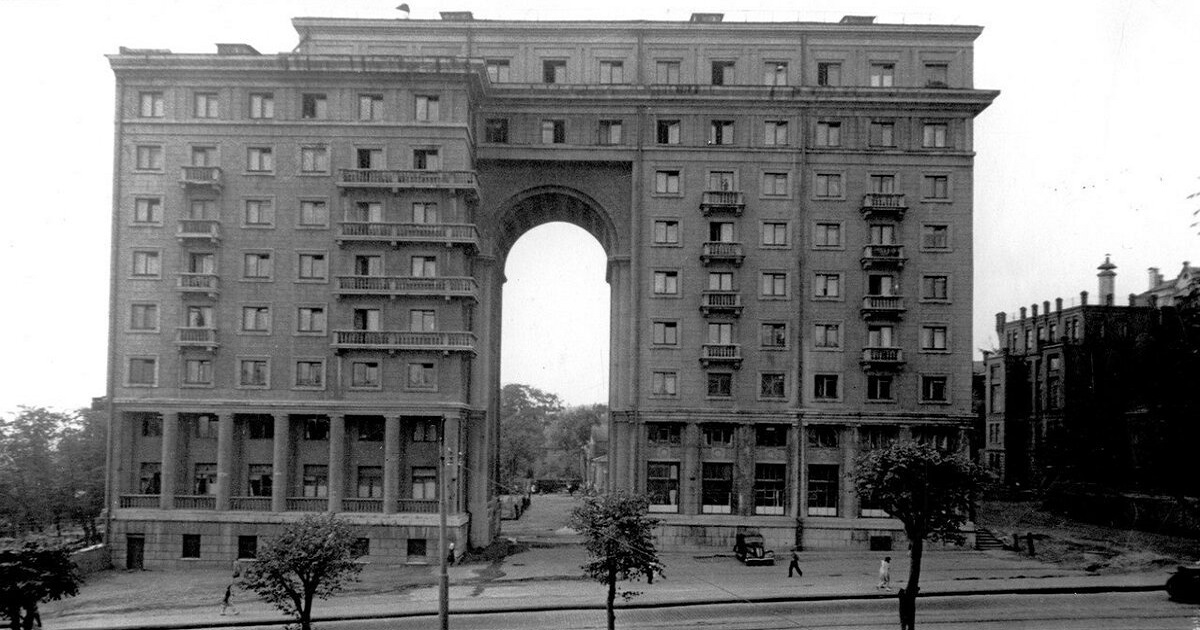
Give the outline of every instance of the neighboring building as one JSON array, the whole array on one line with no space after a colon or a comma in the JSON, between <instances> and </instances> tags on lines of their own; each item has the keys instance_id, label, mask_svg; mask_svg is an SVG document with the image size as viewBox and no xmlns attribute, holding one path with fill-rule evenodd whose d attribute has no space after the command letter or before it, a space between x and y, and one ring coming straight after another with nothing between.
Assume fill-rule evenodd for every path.
<instances>
[{"instance_id":1,"label":"neighboring building","mask_svg":"<svg viewBox=\"0 0 1200 630\"><path fill-rule=\"evenodd\" d=\"M1186 296L1195 290L1200 283L1200 268L1192 267L1188 261L1184 261L1178 275L1173 280L1165 280L1158 267L1149 268L1149 285L1147 291L1138 295L1134 298L1137 305L1166 307L1176 305L1179 298Z\"/></svg>"},{"instance_id":2,"label":"neighboring building","mask_svg":"<svg viewBox=\"0 0 1200 630\"><path fill-rule=\"evenodd\" d=\"M972 46L980 27L873 24L873 17L847 17L840 23L722 23L720 14L695 14L690 22L483 22L457 11L437 20L295 19L300 42L293 52L265 56L243 44L220 44L216 56L126 49L110 58L117 82L110 385L114 421L110 473L111 540L117 564L225 563L303 512L338 511L363 528L362 550L374 561L421 561L432 554L441 484L458 548L489 543L499 529L496 490L501 292L508 248L526 231L548 221L570 221L590 231L607 251L613 301L608 486L649 492L662 519L661 544L731 546L737 527L758 527L773 545L866 546L871 536L901 535L899 523L856 499L848 474L859 451L897 439L920 439L958 450L971 423L972 122L998 93L972 89Z\"/></svg>"}]
</instances>

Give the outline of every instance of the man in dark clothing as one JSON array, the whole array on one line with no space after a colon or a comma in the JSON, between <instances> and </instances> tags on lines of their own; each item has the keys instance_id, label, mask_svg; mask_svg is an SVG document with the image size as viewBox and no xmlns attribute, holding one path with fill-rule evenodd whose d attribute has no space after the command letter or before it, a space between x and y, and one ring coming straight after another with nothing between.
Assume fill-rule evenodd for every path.
<instances>
[{"instance_id":1,"label":"man in dark clothing","mask_svg":"<svg viewBox=\"0 0 1200 630\"><path fill-rule=\"evenodd\" d=\"M905 588L901 588L898 593L899 601L899 613L901 630L915 630L915 602L916 592L909 594Z\"/></svg>"},{"instance_id":2,"label":"man in dark clothing","mask_svg":"<svg viewBox=\"0 0 1200 630\"><path fill-rule=\"evenodd\" d=\"M791 558L788 569L788 576L789 578L793 576L793 570L799 576L804 575L799 564L798 550L794 549L791 552Z\"/></svg>"}]
</instances>

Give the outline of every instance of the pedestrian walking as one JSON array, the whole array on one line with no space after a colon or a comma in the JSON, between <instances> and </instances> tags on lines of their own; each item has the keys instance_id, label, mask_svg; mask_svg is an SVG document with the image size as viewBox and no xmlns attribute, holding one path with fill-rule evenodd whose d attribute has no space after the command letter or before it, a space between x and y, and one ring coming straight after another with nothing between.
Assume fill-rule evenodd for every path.
<instances>
[{"instance_id":1,"label":"pedestrian walking","mask_svg":"<svg viewBox=\"0 0 1200 630\"><path fill-rule=\"evenodd\" d=\"M890 563L891 559L890 556L884 558L881 562L878 573L879 581L877 588L880 589L891 590L890 577Z\"/></svg>"},{"instance_id":2,"label":"pedestrian walking","mask_svg":"<svg viewBox=\"0 0 1200 630\"><path fill-rule=\"evenodd\" d=\"M232 591L233 583L230 583L226 588L222 602L222 608L220 614L221 616L225 616L229 610L232 610L232 615L237 615L239 612L231 601L232 597Z\"/></svg>"},{"instance_id":3,"label":"pedestrian walking","mask_svg":"<svg viewBox=\"0 0 1200 630\"><path fill-rule=\"evenodd\" d=\"M448 553L446 562L448 566L454 565L455 561L455 543L450 541L448 548Z\"/></svg>"},{"instance_id":4,"label":"pedestrian walking","mask_svg":"<svg viewBox=\"0 0 1200 630\"><path fill-rule=\"evenodd\" d=\"M793 576L793 571L795 571L796 575L802 577L803 573L799 564L799 559L798 550L794 549L791 552L791 557L788 569L788 576L789 578Z\"/></svg>"}]
</instances>

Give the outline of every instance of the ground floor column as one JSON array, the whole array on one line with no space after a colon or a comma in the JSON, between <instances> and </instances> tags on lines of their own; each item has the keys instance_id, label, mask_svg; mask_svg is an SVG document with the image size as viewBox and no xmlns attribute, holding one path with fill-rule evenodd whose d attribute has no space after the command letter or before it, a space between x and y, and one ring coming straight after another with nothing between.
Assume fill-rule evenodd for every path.
<instances>
[{"instance_id":1,"label":"ground floor column","mask_svg":"<svg viewBox=\"0 0 1200 630\"><path fill-rule=\"evenodd\" d=\"M389 514L396 513L400 482L400 461L401 417L396 415L390 415L385 418L384 478L383 499L383 512Z\"/></svg>"},{"instance_id":2,"label":"ground floor column","mask_svg":"<svg viewBox=\"0 0 1200 630\"><path fill-rule=\"evenodd\" d=\"M801 516L801 493L802 489L801 482L802 476L800 472L802 463L801 453L802 447L801 434L798 429L798 423L793 422L788 428L787 448L789 465L788 466L788 489L789 493L788 514L795 519Z\"/></svg>"},{"instance_id":3,"label":"ground floor column","mask_svg":"<svg viewBox=\"0 0 1200 630\"><path fill-rule=\"evenodd\" d=\"M345 416L341 414L330 415L329 428L329 438L328 487L328 511L335 513L342 512L345 481Z\"/></svg>"},{"instance_id":4,"label":"ground floor column","mask_svg":"<svg viewBox=\"0 0 1200 630\"><path fill-rule=\"evenodd\" d=\"M234 416L230 413L218 414L217 474L216 511L229 511L232 483L233 447L233 428Z\"/></svg>"},{"instance_id":5,"label":"ground floor column","mask_svg":"<svg viewBox=\"0 0 1200 630\"><path fill-rule=\"evenodd\" d=\"M702 512L702 497L703 487L700 458L700 426L694 422L688 422L683 426L682 447L682 464L680 474L681 495L680 502L680 514L698 514Z\"/></svg>"},{"instance_id":6,"label":"ground floor column","mask_svg":"<svg viewBox=\"0 0 1200 630\"><path fill-rule=\"evenodd\" d=\"M856 486L852 476L855 466L859 451L858 442L858 432L856 426L844 426L841 437L843 458L841 474L842 484L842 491L839 504L843 506L839 511L840 515L847 518L857 518L859 514Z\"/></svg>"},{"instance_id":7,"label":"ground floor column","mask_svg":"<svg viewBox=\"0 0 1200 630\"><path fill-rule=\"evenodd\" d=\"M289 479L288 471L289 461L289 442L290 436L288 414L275 414L273 418L273 449L271 511L276 512L286 512L286 502Z\"/></svg>"},{"instance_id":8,"label":"ground floor column","mask_svg":"<svg viewBox=\"0 0 1200 630\"><path fill-rule=\"evenodd\" d=\"M453 514L461 512L463 508L461 502L462 492L459 485L461 476L460 469L462 463L461 423L458 416L447 416L444 420L444 433L443 454L446 464L444 472L447 476L446 486L448 494L446 498L448 511Z\"/></svg>"},{"instance_id":9,"label":"ground floor column","mask_svg":"<svg viewBox=\"0 0 1200 630\"><path fill-rule=\"evenodd\" d=\"M178 426L180 419L180 414L176 412L161 413L162 428L161 433L160 507L163 510L169 510L174 508L174 498L176 493L177 461Z\"/></svg>"}]
</instances>

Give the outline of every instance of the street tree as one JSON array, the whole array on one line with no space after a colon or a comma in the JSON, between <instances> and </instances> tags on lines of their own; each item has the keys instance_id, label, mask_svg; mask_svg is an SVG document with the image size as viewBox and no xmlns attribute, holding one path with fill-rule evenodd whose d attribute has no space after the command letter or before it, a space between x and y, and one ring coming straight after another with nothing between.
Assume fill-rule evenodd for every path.
<instances>
[{"instance_id":1,"label":"street tree","mask_svg":"<svg viewBox=\"0 0 1200 630\"><path fill-rule=\"evenodd\" d=\"M31 630L36 620L41 627L38 604L77 595L82 579L67 551L60 547L48 547L34 543L0 548L0 615L7 619L10 630Z\"/></svg>"},{"instance_id":2,"label":"street tree","mask_svg":"<svg viewBox=\"0 0 1200 630\"><path fill-rule=\"evenodd\" d=\"M22 407L15 416L7 419L0 417L0 459L4 460L6 482L0 484L0 520L7 522L12 536L17 537L29 531L41 531L53 517L56 493L54 487L55 471L54 450L63 426L71 421L70 415L38 407Z\"/></svg>"},{"instance_id":3,"label":"street tree","mask_svg":"<svg viewBox=\"0 0 1200 630\"><path fill-rule=\"evenodd\" d=\"M241 584L287 615L295 619L301 630L310 630L313 599L327 599L358 579L362 566L355 561L353 546L356 537L348 524L331 514L319 515L308 515L286 526L281 534L258 551L257 559L242 575Z\"/></svg>"},{"instance_id":4,"label":"street tree","mask_svg":"<svg viewBox=\"0 0 1200 630\"><path fill-rule=\"evenodd\" d=\"M924 543L943 541L961 543L964 539L961 530L968 518L970 503L990 477L984 469L963 456L940 450L928 444L908 442L866 452L858 460L854 477L857 495L863 502L877 506L903 523L910 545L910 565L905 594L909 600L901 602L901 610L913 610L914 600L918 592Z\"/></svg>"},{"instance_id":5,"label":"street tree","mask_svg":"<svg viewBox=\"0 0 1200 630\"><path fill-rule=\"evenodd\" d=\"M104 506L107 415L102 411L94 409L81 409L61 431L54 455L55 467L55 500L53 509L56 524L64 517L76 523L83 531L85 543L99 542L100 537L96 521Z\"/></svg>"},{"instance_id":6,"label":"street tree","mask_svg":"<svg viewBox=\"0 0 1200 630\"><path fill-rule=\"evenodd\" d=\"M546 444L545 432L551 415L563 409L562 401L554 394L525 384L510 383L501 387L500 420L501 482L514 493L523 486L523 481L534 475L540 469Z\"/></svg>"},{"instance_id":7,"label":"street tree","mask_svg":"<svg viewBox=\"0 0 1200 630\"><path fill-rule=\"evenodd\" d=\"M585 544L590 560L581 567L585 575L607 586L606 606L608 630L615 629L615 600L618 593L626 601L637 595L636 591L617 591L617 581L644 578L650 581L662 572L651 532L660 522L656 519L648 516L649 500L647 496L619 490L611 493L586 495L572 513L571 526L585 537Z\"/></svg>"},{"instance_id":8,"label":"street tree","mask_svg":"<svg viewBox=\"0 0 1200 630\"><path fill-rule=\"evenodd\" d=\"M604 424L607 418L607 405L601 404L572 406L551 414L546 431L546 449L542 468L548 475L565 478L582 479L584 472L584 450L589 440L593 428Z\"/></svg>"}]
</instances>

